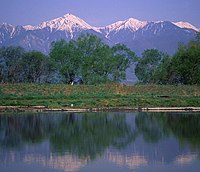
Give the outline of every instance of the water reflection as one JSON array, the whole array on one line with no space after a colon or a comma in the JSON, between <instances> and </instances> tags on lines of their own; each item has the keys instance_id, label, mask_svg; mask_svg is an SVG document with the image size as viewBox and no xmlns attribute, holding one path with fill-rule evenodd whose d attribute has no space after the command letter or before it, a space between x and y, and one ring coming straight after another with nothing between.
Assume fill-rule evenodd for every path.
<instances>
[{"instance_id":1,"label":"water reflection","mask_svg":"<svg viewBox=\"0 0 200 172\"><path fill-rule=\"evenodd\" d=\"M29 164L36 163L42 165L46 167L50 167L51 168L60 170L68 172L71 172L79 170L80 168L85 166L87 163L87 159L80 159L75 156L70 155L56 156L51 155L51 156L47 158L47 157L40 155L37 156L33 155L28 155L24 157L23 161Z\"/></svg>"},{"instance_id":2,"label":"water reflection","mask_svg":"<svg viewBox=\"0 0 200 172\"><path fill-rule=\"evenodd\" d=\"M197 155L195 154L188 154L186 155L180 155L176 158L175 163L182 165L191 163L193 161L196 159L197 159Z\"/></svg>"},{"instance_id":3,"label":"water reflection","mask_svg":"<svg viewBox=\"0 0 200 172\"><path fill-rule=\"evenodd\" d=\"M124 154L124 155L117 152L115 153L110 153L112 152L108 153L107 159L112 162L120 166L126 166L131 169L135 169L141 166L144 166L148 164L148 160L143 156L138 154L131 154L133 155Z\"/></svg>"},{"instance_id":4,"label":"water reflection","mask_svg":"<svg viewBox=\"0 0 200 172\"><path fill-rule=\"evenodd\" d=\"M178 139L179 143L183 145L185 144L189 144L191 148L200 148L200 118L199 114L194 114L184 113L180 114L172 113L163 114L153 113L150 114L146 113L141 113L141 114L137 116L136 121L135 120L138 130L139 128L140 133L144 138L146 142L157 142L161 140L161 139L168 138L172 135Z\"/></svg>"},{"instance_id":5,"label":"water reflection","mask_svg":"<svg viewBox=\"0 0 200 172\"><path fill-rule=\"evenodd\" d=\"M124 147L132 142L133 138L135 135L135 130L132 130L130 125L127 125L126 120L126 115L120 114L114 114L110 115L106 114L95 114L77 115L71 114L66 116L62 121L57 129L53 131L50 137L51 147L57 152L69 152L78 156L82 158L85 157L89 157L90 159L94 159L99 156L101 156L104 151L110 146L114 146L119 148Z\"/></svg>"},{"instance_id":6,"label":"water reflection","mask_svg":"<svg viewBox=\"0 0 200 172\"><path fill-rule=\"evenodd\" d=\"M15 162L20 162L28 164L38 164L42 166L58 170L66 171L81 171L81 169L96 161L101 159L111 163L131 170L141 168L146 166L162 164L175 164L179 165L190 164L195 161L199 160L200 154L200 114L182 114L170 113L166 114L152 113L125 114L121 113L91 113L87 114L65 113L57 113L46 114L38 113L36 114L10 114L0 115L0 168Z\"/></svg>"}]
</instances>

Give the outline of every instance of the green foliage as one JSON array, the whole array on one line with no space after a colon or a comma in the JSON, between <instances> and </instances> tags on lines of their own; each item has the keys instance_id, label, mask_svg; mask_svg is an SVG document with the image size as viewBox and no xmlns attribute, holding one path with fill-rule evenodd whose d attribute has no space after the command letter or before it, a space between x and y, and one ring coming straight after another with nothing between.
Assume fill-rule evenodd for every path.
<instances>
[{"instance_id":1,"label":"green foliage","mask_svg":"<svg viewBox=\"0 0 200 172\"><path fill-rule=\"evenodd\" d=\"M26 52L20 47L11 47L3 48L5 47L1 48L0 49L0 82L9 82L13 83L26 82L33 82L35 83L48 82L49 78L50 78L53 71L53 66L48 56L46 56L40 52L34 51Z\"/></svg>"},{"instance_id":2,"label":"green foliage","mask_svg":"<svg viewBox=\"0 0 200 172\"><path fill-rule=\"evenodd\" d=\"M188 45L180 44L178 49L174 56L172 58L157 50L145 50L143 54L143 56L138 62L135 69L136 76L138 77L139 81L140 82L145 83L168 84L200 84L200 33L197 33L196 39L189 42Z\"/></svg>"},{"instance_id":3,"label":"green foliage","mask_svg":"<svg viewBox=\"0 0 200 172\"><path fill-rule=\"evenodd\" d=\"M198 45L200 45L200 31L199 31L196 36L196 39L195 40Z\"/></svg>"},{"instance_id":4,"label":"green foliage","mask_svg":"<svg viewBox=\"0 0 200 172\"><path fill-rule=\"evenodd\" d=\"M21 74L20 72L21 70L20 61L22 58L25 51L20 47L7 47L9 48L2 47L4 48L0 48L0 82L10 82L14 83L15 82L19 82L21 78Z\"/></svg>"},{"instance_id":5,"label":"green foliage","mask_svg":"<svg viewBox=\"0 0 200 172\"><path fill-rule=\"evenodd\" d=\"M117 45L111 48L107 45L102 42L101 39L94 35L82 35L76 40L72 40L68 42L61 40L53 43L48 57L40 52L36 51L25 52L22 48L16 47L0 48L0 82L5 83L9 82L16 83L22 82L41 83L49 83L63 82L69 84L75 83L77 82L83 84L98 84L114 82L119 82L126 78L126 70L136 57L134 53L124 45Z\"/></svg>"},{"instance_id":6,"label":"green foliage","mask_svg":"<svg viewBox=\"0 0 200 172\"><path fill-rule=\"evenodd\" d=\"M200 45L197 44L193 42L190 42L188 46L186 46L179 48L177 52L174 56L171 63L172 65L171 67L173 72L176 76L176 80L174 82L180 83L183 84L199 84L200 82Z\"/></svg>"},{"instance_id":7,"label":"green foliage","mask_svg":"<svg viewBox=\"0 0 200 172\"><path fill-rule=\"evenodd\" d=\"M21 73L23 76L23 82L26 82L39 83L43 82L51 71L52 69L49 58L40 52L36 51L32 51L30 52L24 53L23 57L20 62L21 69L22 69Z\"/></svg>"},{"instance_id":8,"label":"green foliage","mask_svg":"<svg viewBox=\"0 0 200 172\"><path fill-rule=\"evenodd\" d=\"M97 84L109 82L109 75L111 70L111 66L112 54L110 47L104 44L100 39L93 35L83 35L78 38L77 43L78 51L80 54L82 63L80 67L81 74L80 76L84 84Z\"/></svg>"},{"instance_id":9,"label":"green foliage","mask_svg":"<svg viewBox=\"0 0 200 172\"><path fill-rule=\"evenodd\" d=\"M73 82L79 74L80 73L79 68L79 67L81 63L79 54L77 50L76 45L74 41L69 41L71 42L67 43L63 40L60 41L52 43L52 48L50 52L50 56L52 60L53 59L56 69L60 72L64 79L64 82L69 84Z\"/></svg>"},{"instance_id":10,"label":"green foliage","mask_svg":"<svg viewBox=\"0 0 200 172\"><path fill-rule=\"evenodd\" d=\"M89 85L94 84L118 83L126 79L126 69L132 64L137 61L135 69L135 73L140 83L167 84L200 84L200 34L198 31L196 38L188 43L188 45L180 44L178 49L174 56L172 57L162 52L155 49L148 49L144 51L141 58L136 57L135 53L124 45L118 44L112 47L110 47L102 42L101 39L94 35L82 35L76 40L72 40L67 43L66 41L62 40L52 43L52 47L48 56L36 51L25 52L21 47L6 47L0 48L0 83L20 83L24 82L39 83L56 83L62 81L67 84L78 83Z\"/></svg>"},{"instance_id":11,"label":"green foliage","mask_svg":"<svg viewBox=\"0 0 200 172\"><path fill-rule=\"evenodd\" d=\"M153 79L152 79L154 83L159 84L172 84L175 76L174 76L172 71L171 70L171 62L172 58L170 56L166 56L161 62L155 70L154 72Z\"/></svg>"},{"instance_id":12,"label":"green foliage","mask_svg":"<svg viewBox=\"0 0 200 172\"><path fill-rule=\"evenodd\" d=\"M101 39L94 35L82 35L75 41L71 41L67 43L63 40L56 42L52 44L52 48L50 53L50 57L56 62L57 69L62 75L66 83L70 83L75 82L79 79L84 84L97 84L113 82L119 82L127 77L125 72L126 70L136 57L134 53L124 45L117 45L111 48L107 45L102 42Z\"/></svg>"},{"instance_id":13,"label":"green foliage","mask_svg":"<svg viewBox=\"0 0 200 172\"><path fill-rule=\"evenodd\" d=\"M136 61L137 58L134 52L133 52L128 48L124 45L120 44L118 44L112 47L113 57L111 62L112 66L112 74L113 80L117 82L121 81L121 79L126 79L126 70L132 63Z\"/></svg>"},{"instance_id":14,"label":"green foliage","mask_svg":"<svg viewBox=\"0 0 200 172\"><path fill-rule=\"evenodd\" d=\"M165 58L166 55L164 53L157 51L159 50L153 49L148 49L143 52L142 57L143 58L139 59L138 64L137 64L135 69L135 73L139 80L139 82L146 83L153 83L154 81L154 74L156 70L156 68L160 65L161 61Z\"/></svg>"}]
</instances>

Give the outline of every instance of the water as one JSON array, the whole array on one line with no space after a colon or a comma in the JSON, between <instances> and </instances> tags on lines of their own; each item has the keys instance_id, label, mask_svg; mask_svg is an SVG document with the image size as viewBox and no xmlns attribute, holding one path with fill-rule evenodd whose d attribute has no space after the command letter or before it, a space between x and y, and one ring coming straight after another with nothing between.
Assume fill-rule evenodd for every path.
<instances>
[{"instance_id":1,"label":"water","mask_svg":"<svg viewBox=\"0 0 200 172\"><path fill-rule=\"evenodd\" d=\"M141 172L146 171L151 172L164 171L177 172L182 171L195 172L200 171L200 114L196 113L122 113L116 113L26 113L0 114L0 171L3 172L60 172L94 172L106 171L111 172L127 172L134 171Z\"/></svg>"}]
</instances>

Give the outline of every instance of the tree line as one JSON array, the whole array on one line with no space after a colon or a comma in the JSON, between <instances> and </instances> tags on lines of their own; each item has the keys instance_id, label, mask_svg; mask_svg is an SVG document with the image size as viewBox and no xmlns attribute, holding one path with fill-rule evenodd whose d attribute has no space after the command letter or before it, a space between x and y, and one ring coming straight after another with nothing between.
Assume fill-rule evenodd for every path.
<instances>
[{"instance_id":1,"label":"tree line","mask_svg":"<svg viewBox=\"0 0 200 172\"><path fill-rule=\"evenodd\" d=\"M76 40L72 40L68 42L62 40L52 43L50 51L48 55L42 53L37 51L26 51L20 47L4 47L0 48L0 83L63 83L70 84L74 83L87 84L98 84L114 82L118 83L126 79L126 69L133 64L136 66L134 71L138 79L139 83L147 84L151 83L160 84L200 84L200 33L198 33L195 40L190 41L187 45L180 44L176 53L172 56L156 49L148 49L143 52L141 57L137 57L136 54L124 45L118 44L111 47L101 41L101 39L94 35L82 35Z\"/></svg>"},{"instance_id":2,"label":"tree line","mask_svg":"<svg viewBox=\"0 0 200 172\"><path fill-rule=\"evenodd\" d=\"M0 82L17 83L23 82L34 83L55 83L60 82L70 84L77 82L83 84L92 84L114 82L119 82L122 80L126 79L126 69L135 61L136 57L135 53L128 48L124 45L118 44L112 47L110 47L102 42L101 39L94 35L86 35L82 35L76 40L72 40L68 42L62 40L52 43L49 55L42 54L41 52L35 51L26 52L23 48L19 47L4 47L0 49Z\"/></svg>"},{"instance_id":3,"label":"tree line","mask_svg":"<svg viewBox=\"0 0 200 172\"><path fill-rule=\"evenodd\" d=\"M179 47L177 51L173 56L169 56L168 54L162 52L155 49L150 49L143 52L142 56L138 61L135 69L135 73L138 78L139 82L141 83L170 84L200 84L200 31L196 36L195 40L190 41L187 45L180 43Z\"/></svg>"}]
</instances>

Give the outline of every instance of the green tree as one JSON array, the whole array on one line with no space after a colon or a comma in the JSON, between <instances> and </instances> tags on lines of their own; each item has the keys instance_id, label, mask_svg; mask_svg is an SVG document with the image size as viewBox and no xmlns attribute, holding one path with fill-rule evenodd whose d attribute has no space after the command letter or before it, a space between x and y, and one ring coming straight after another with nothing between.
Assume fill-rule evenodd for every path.
<instances>
[{"instance_id":1,"label":"green tree","mask_svg":"<svg viewBox=\"0 0 200 172\"><path fill-rule=\"evenodd\" d=\"M200 82L200 46L197 41L196 43L192 41L187 45L189 46L183 46L179 48L177 52L174 56L172 60L172 69L176 77L176 83L187 84L199 84Z\"/></svg>"},{"instance_id":2,"label":"green tree","mask_svg":"<svg viewBox=\"0 0 200 172\"><path fill-rule=\"evenodd\" d=\"M114 46L111 48L107 45L106 45L98 38L94 35L81 35L77 41L78 46L80 54L81 54L83 65L82 63L82 68L81 72L83 80L83 82L87 84L101 83L112 82L110 81L119 82L126 78L126 70L130 65L136 58L136 56L134 52L133 52L128 48L124 45L118 44Z\"/></svg>"},{"instance_id":3,"label":"green tree","mask_svg":"<svg viewBox=\"0 0 200 172\"><path fill-rule=\"evenodd\" d=\"M146 83L153 83L154 81L154 74L157 68L160 64L163 59L164 57L165 59L166 54L157 50L158 49L148 49L143 52L142 57L138 62L135 69L135 73L138 78L139 82Z\"/></svg>"},{"instance_id":4,"label":"green tree","mask_svg":"<svg viewBox=\"0 0 200 172\"><path fill-rule=\"evenodd\" d=\"M122 79L126 79L126 70L131 64L137 60L137 57L134 52L133 52L128 48L124 45L120 44L118 44L112 47L113 57L111 60L112 70L111 74L114 81L117 82L121 81Z\"/></svg>"},{"instance_id":5,"label":"green tree","mask_svg":"<svg viewBox=\"0 0 200 172\"><path fill-rule=\"evenodd\" d=\"M81 61L79 53L77 49L76 43L75 41L71 41L68 43L67 44L65 40L61 40L53 43L52 46L50 53L51 60L52 58L55 63L55 66L57 70L63 77L65 83L69 84L75 81L75 79L79 76L80 72L80 69Z\"/></svg>"},{"instance_id":6,"label":"green tree","mask_svg":"<svg viewBox=\"0 0 200 172\"><path fill-rule=\"evenodd\" d=\"M18 82L21 78L21 72L20 74L21 67L19 63L20 60L23 56L25 52L23 48L19 47L8 47L6 48L4 47L0 49L0 81L3 82L13 82L11 83Z\"/></svg>"},{"instance_id":7,"label":"green tree","mask_svg":"<svg viewBox=\"0 0 200 172\"><path fill-rule=\"evenodd\" d=\"M109 46L104 44L101 40L101 39L94 35L82 35L78 38L77 42L78 50L81 56L81 61L82 63L80 69L81 67L81 77L83 81L84 84L88 84L105 83L110 81L109 74L111 73L112 53L112 52Z\"/></svg>"},{"instance_id":8,"label":"green tree","mask_svg":"<svg viewBox=\"0 0 200 172\"><path fill-rule=\"evenodd\" d=\"M174 56L172 58L168 56L162 59L160 63L158 63L158 65L153 71L148 73L149 75L148 78L152 78L152 82L160 84L199 84L200 82L200 33L197 33L197 35L195 39L190 41L188 45L180 44L178 49ZM148 67L143 67L146 65L143 65L139 64L139 71L137 67L137 69L142 76L147 82L147 78L144 78L144 74L146 76L148 76L143 73L146 68ZM152 76L149 74L154 74Z\"/></svg>"},{"instance_id":9,"label":"green tree","mask_svg":"<svg viewBox=\"0 0 200 172\"><path fill-rule=\"evenodd\" d=\"M171 62L172 58L170 56L166 56L161 62L159 66L155 69L153 76L153 82L157 84L172 84L174 81L174 77L173 72L171 66Z\"/></svg>"},{"instance_id":10,"label":"green tree","mask_svg":"<svg viewBox=\"0 0 200 172\"><path fill-rule=\"evenodd\" d=\"M51 48L50 56L54 61L60 74L62 75L66 83L69 84L80 78L83 84L98 84L111 82L113 81L118 82L125 78L125 74L126 70L129 66L135 57L135 53L134 53L124 45L117 45L112 48L102 42L101 39L94 35L81 35L77 40L66 43L64 40L59 41L52 44L52 50Z\"/></svg>"},{"instance_id":11,"label":"green tree","mask_svg":"<svg viewBox=\"0 0 200 172\"><path fill-rule=\"evenodd\" d=\"M33 51L25 53L23 57L20 62L21 67L22 71L21 72L23 76L23 82L27 82L40 83L44 82L46 80L45 76L49 75L49 73L51 69L51 67L49 58L40 52L36 51Z\"/></svg>"},{"instance_id":12,"label":"green tree","mask_svg":"<svg viewBox=\"0 0 200 172\"><path fill-rule=\"evenodd\" d=\"M196 43L200 46L200 30L199 33L198 31L195 39Z\"/></svg>"}]
</instances>

